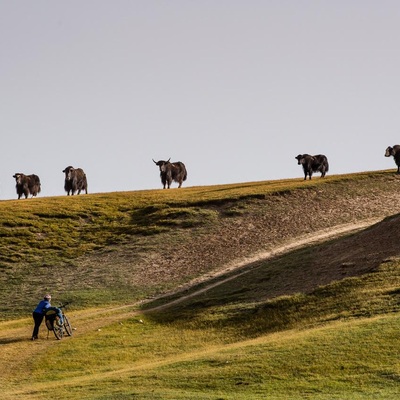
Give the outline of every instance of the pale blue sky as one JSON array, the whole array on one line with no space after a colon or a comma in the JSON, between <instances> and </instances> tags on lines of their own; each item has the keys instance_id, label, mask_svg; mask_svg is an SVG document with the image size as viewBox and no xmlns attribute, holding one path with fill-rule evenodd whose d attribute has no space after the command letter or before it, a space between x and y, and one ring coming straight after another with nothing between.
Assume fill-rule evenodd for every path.
<instances>
[{"instance_id":1,"label":"pale blue sky","mask_svg":"<svg viewBox=\"0 0 400 400\"><path fill-rule=\"evenodd\" d=\"M83 168L87 174L90 193L161 188L158 170L151 160L168 159L185 162L189 177L183 187L298 177L302 179L302 171L294 157L300 153L326 153L330 162L330 174L394 168L394 160L383 157L386 146L400 143L400 1L342 0L329 1L297 0L211 0L141 0L68 0L0 0L0 150L0 200L17 198L12 175L16 172L39 174L42 182L42 196L64 195L62 170L69 165Z\"/></svg>"}]
</instances>

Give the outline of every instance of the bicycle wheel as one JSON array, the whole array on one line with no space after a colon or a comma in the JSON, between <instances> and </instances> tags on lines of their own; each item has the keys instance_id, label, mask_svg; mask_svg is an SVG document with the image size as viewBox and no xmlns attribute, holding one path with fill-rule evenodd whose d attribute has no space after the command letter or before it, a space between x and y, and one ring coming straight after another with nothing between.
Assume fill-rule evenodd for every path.
<instances>
[{"instance_id":1,"label":"bicycle wheel","mask_svg":"<svg viewBox=\"0 0 400 400\"><path fill-rule=\"evenodd\" d=\"M61 340L63 337L64 332L63 327L58 325L58 318L55 318L53 324L53 330L55 337L59 340Z\"/></svg>"},{"instance_id":2,"label":"bicycle wheel","mask_svg":"<svg viewBox=\"0 0 400 400\"><path fill-rule=\"evenodd\" d=\"M64 327L66 332L68 336L72 336L72 328L67 317L64 314Z\"/></svg>"}]
</instances>

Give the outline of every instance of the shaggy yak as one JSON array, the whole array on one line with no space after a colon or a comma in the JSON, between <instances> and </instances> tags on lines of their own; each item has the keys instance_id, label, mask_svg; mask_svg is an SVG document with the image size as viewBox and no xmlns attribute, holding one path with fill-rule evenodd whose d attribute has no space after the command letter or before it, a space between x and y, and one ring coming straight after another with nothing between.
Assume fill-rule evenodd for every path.
<instances>
[{"instance_id":1,"label":"shaggy yak","mask_svg":"<svg viewBox=\"0 0 400 400\"><path fill-rule=\"evenodd\" d=\"M321 172L321 177L325 177L325 173L329 171L329 164L326 156L321 154L312 156L308 154L300 154L295 157L298 161L298 165L302 164L304 173L304 180L306 180L308 175L310 180L312 176L313 172Z\"/></svg>"},{"instance_id":2,"label":"shaggy yak","mask_svg":"<svg viewBox=\"0 0 400 400\"><path fill-rule=\"evenodd\" d=\"M19 200L23 194L27 198L29 194L33 197L40 193L41 189L41 185L40 180L38 176L34 174L28 175L21 173L16 173L12 176L16 181L16 191L18 195Z\"/></svg>"},{"instance_id":3,"label":"shaggy yak","mask_svg":"<svg viewBox=\"0 0 400 400\"><path fill-rule=\"evenodd\" d=\"M181 162L175 162L171 163L169 158L167 161L161 160L157 162L153 158L153 162L159 167L160 171L160 176L163 187L165 189L167 184L168 190L173 180L179 184L179 188L181 187L183 182L187 179L187 171L185 165Z\"/></svg>"},{"instance_id":4,"label":"shaggy yak","mask_svg":"<svg viewBox=\"0 0 400 400\"><path fill-rule=\"evenodd\" d=\"M65 173L65 179L64 188L68 195L73 195L77 192L78 196L83 189L87 195L88 192L87 189L88 188L86 175L81 168L73 168L72 166L68 166L61 172Z\"/></svg>"},{"instance_id":5,"label":"shaggy yak","mask_svg":"<svg viewBox=\"0 0 400 400\"><path fill-rule=\"evenodd\" d=\"M394 160L398 168L397 169L397 173L400 174L400 145L395 145L392 147L388 146L385 153L385 157L388 157L393 156L394 158Z\"/></svg>"}]
</instances>

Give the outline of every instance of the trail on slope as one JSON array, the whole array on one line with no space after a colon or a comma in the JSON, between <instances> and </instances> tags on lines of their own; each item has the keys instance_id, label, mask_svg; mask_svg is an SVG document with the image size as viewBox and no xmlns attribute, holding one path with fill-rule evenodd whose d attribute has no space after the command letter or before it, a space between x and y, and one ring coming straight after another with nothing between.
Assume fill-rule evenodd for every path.
<instances>
[{"instance_id":1,"label":"trail on slope","mask_svg":"<svg viewBox=\"0 0 400 400\"><path fill-rule=\"evenodd\" d=\"M271 259L297 249L319 243L329 239L332 239L364 229L373 225L382 220L381 218L374 218L361 221L356 223L344 224L332 228L320 230L314 233L307 234L302 237L287 242L268 251L259 252L251 256L242 258L229 263L223 268L195 279L180 288L177 292L184 292L189 288L200 283L213 279L213 283L207 284L200 289L188 294L183 294L178 298L156 307L147 310L145 312L158 311L179 303L203 293L215 287L235 279L253 270L245 267L258 261ZM229 273L229 277L223 278L227 273ZM216 280L214 278L221 278Z\"/></svg>"},{"instance_id":2,"label":"trail on slope","mask_svg":"<svg viewBox=\"0 0 400 400\"><path fill-rule=\"evenodd\" d=\"M373 218L355 223L340 225L330 229L320 230L289 241L269 251L262 252L230 262L222 268L192 281L183 287L178 288L176 292L183 294L176 299L157 307L145 310L146 312L157 311L200 294L212 288L249 272L246 266L260 260L269 259L297 249L364 229L380 221L380 219ZM50 331L49 340L43 339L33 342L29 340L32 328L32 322L30 318L0 323L0 341L2 362L0 368L0 379L4 388L13 392L13 386L18 383L20 387L19 371L23 375L38 354L59 343ZM75 329L72 338L67 337L62 340L72 340L88 333L93 332L103 327L143 313L143 311L138 309L146 300L126 305L101 309L93 309L67 313ZM185 289L200 283L204 283L201 289L187 294ZM55 387L70 383L57 381L51 384ZM44 323L41 329L41 338L46 336ZM24 393L24 388L19 387L18 392ZM207 280L213 281L207 285ZM228 272L230 276L224 277ZM31 388L26 388L27 393ZM75 382L71 379L71 385Z\"/></svg>"}]
</instances>

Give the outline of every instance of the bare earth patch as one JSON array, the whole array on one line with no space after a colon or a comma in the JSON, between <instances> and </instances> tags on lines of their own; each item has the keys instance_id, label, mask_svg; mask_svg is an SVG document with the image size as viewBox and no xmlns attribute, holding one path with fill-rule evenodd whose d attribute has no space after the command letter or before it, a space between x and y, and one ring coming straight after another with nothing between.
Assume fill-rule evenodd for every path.
<instances>
[{"instance_id":1,"label":"bare earth patch","mask_svg":"<svg viewBox=\"0 0 400 400\"><path fill-rule=\"evenodd\" d=\"M164 233L150 237L132 237L131 242L78 259L78 270L74 271L74 279L79 275L83 276L82 282L96 286L112 280L132 288L132 294L138 288L153 288L153 296L181 289L243 267L258 260L269 258L278 254L369 226L388 216L396 214L400 209L399 180L395 177L377 182L376 188L359 186L349 187L346 183L302 190L297 190L290 193L268 195L263 199L250 200L241 204L241 215L219 218L218 224L206 228L178 229L172 233ZM338 242L330 254L322 252L315 255L313 279L297 279L295 287L284 286L288 293L305 290L348 276L364 273L386 257L384 250L389 242L393 253L398 252L400 240L388 240L398 236L390 224L366 232L357 239Z\"/></svg>"}]
</instances>

